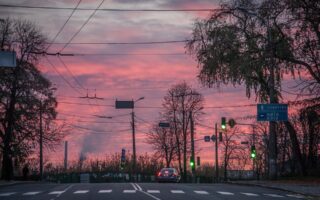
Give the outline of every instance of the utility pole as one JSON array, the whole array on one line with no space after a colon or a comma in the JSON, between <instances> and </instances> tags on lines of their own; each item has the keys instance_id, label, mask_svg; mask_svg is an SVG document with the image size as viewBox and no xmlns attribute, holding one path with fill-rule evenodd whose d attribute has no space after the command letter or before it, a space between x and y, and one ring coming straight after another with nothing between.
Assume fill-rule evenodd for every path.
<instances>
[{"instance_id":1,"label":"utility pole","mask_svg":"<svg viewBox=\"0 0 320 200\"><path fill-rule=\"evenodd\" d=\"M68 141L65 141L65 145L64 160L64 166L65 172L67 170L68 164L67 165L68 159Z\"/></svg>"},{"instance_id":2,"label":"utility pole","mask_svg":"<svg viewBox=\"0 0 320 200\"><path fill-rule=\"evenodd\" d=\"M190 111L190 121L191 137L191 156L193 160L193 163L195 159L195 155L194 140L194 123L192 113L192 111ZM195 177L195 163L192 167L191 165L192 175L192 180L193 178L192 182L195 182L194 177L195 179L194 175Z\"/></svg>"},{"instance_id":3,"label":"utility pole","mask_svg":"<svg viewBox=\"0 0 320 200\"><path fill-rule=\"evenodd\" d=\"M219 180L219 174L218 159L218 130L217 123L215 123L215 135L216 139L215 144L215 153L216 151L215 156L215 176L217 183Z\"/></svg>"},{"instance_id":4,"label":"utility pole","mask_svg":"<svg viewBox=\"0 0 320 200\"><path fill-rule=\"evenodd\" d=\"M276 128L276 122L274 121L270 121L269 126L269 178L273 180L277 178L277 149ZM267 35L268 49L270 62L269 65L270 74L268 86L269 88L269 92L270 104L278 103L277 102L277 98L275 92L275 88L274 67L273 51L272 42L272 38L270 26L269 21L269 17L266 24L267 26Z\"/></svg>"},{"instance_id":5,"label":"utility pole","mask_svg":"<svg viewBox=\"0 0 320 200\"><path fill-rule=\"evenodd\" d=\"M136 149L135 134L135 115L133 109L131 114L132 118L132 123L131 121L132 129L132 134L133 150L133 172L135 178L136 168Z\"/></svg>"},{"instance_id":6,"label":"utility pole","mask_svg":"<svg viewBox=\"0 0 320 200\"><path fill-rule=\"evenodd\" d=\"M42 111L43 113L42 108L43 110L42 105L41 99L40 101L40 139L39 143L40 151L40 171L39 169L40 173L40 180L44 179L43 178L43 137L42 122Z\"/></svg>"}]
</instances>

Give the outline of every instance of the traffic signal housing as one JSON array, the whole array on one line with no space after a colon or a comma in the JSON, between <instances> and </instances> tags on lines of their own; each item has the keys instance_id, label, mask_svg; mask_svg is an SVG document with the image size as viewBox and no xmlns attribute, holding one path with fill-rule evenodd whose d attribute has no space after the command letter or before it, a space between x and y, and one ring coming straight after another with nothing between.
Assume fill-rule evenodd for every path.
<instances>
[{"instance_id":1,"label":"traffic signal housing","mask_svg":"<svg viewBox=\"0 0 320 200\"><path fill-rule=\"evenodd\" d=\"M221 129L225 130L226 128L226 119L227 118L223 117L221 119Z\"/></svg>"},{"instance_id":2,"label":"traffic signal housing","mask_svg":"<svg viewBox=\"0 0 320 200\"><path fill-rule=\"evenodd\" d=\"M251 151L250 156L253 160L254 159L256 158L256 150L255 145L252 145L251 147Z\"/></svg>"},{"instance_id":3,"label":"traffic signal housing","mask_svg":"<svg viewBox=\"0 0 320 200\"><path fill-rule=\"evenodd\" d=\"M126 151L125 149L122 149L120 161L120 170L123 170L125 166L126 159L125 155Z\"/></svg>"},{"instance_id":4,"label":"traffic signal housing","mask_svg":"<svg viewBox=\"0 0 320 200\"><path fill-rule=\"evenodd\" d=\"M190 160L190 166L192 170L195 169L195 162L193 157L191 155Z\"/></svg>"}]
</instances>

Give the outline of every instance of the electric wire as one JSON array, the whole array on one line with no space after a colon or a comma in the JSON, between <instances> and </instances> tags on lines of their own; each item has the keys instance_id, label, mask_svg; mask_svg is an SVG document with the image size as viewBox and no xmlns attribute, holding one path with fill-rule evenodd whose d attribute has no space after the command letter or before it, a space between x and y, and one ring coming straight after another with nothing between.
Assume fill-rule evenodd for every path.
<instances>
[{"instance_id":1,"label":"electric wire","mask_svg":"<svg viewBox=\"0 0 320 200\"><path fill-rule=\"evenodd\" d=\"M63 82L66 82L68 86L78 93L82 95L82 93L67 80L59 71L55 66L49 59L46 55L45 57L46 59L49 64L55 71L60 77L61 78L65 81Z\"/></svg>"},{"instance_id":2,"label":"electric wire","mask_svg":"<svg viewBox=\"0 0 320 200\"><path fill-rule=\"evenodd\" d=\"M50 48L53 43L54 45L54 41L55 42L57 38L65 27L66 25L69 21L77 9L80 4L82 0L79 0L75 8L74 8L69 16L63 25L57 33L53 39L51 43L49 43L48 48L47 46L46 51Z\"/></svg>"},{"instance_id":3,"label":"electric wire","mask_svg":"<svg viewBox=\"0 0 320 200\"><path fill-rule=\"evenodd\" d=\"M44 54L48 56L63 56L68 57L85 56L187 56L187 54L185 53L64 53L66 54L58 52L54 53L53 53L42 52L38 54Z\"/></svg>"},{"instance_id":4,"label":"electric wire","mask_svg":"<svg viewBox=\"0 0 320 200\"><path fill-rule=\"evenodd\" d=\"M79 8L76 10L85 11L103 11L122 12L205 12L220 11L225 9L202 9L204 8L196 9L126 9L106 8L100 8L100 5L97 9L87 8ZM75 8L69 7L64 7L44 6L38 6L18 5L14 5L4 4L0 4L0 7L13 8L18 8L37 9L56 10L72 10Z\"/></svg>"},{"instance_id":5,"label":"electric wire","mask_svg":"<svg viewBox=\"0 0 320 200\"><path fill-rule=\"evenodd\" d=\"M81 88L85 90L86 90L83 86L74 75L67 65L65 63L61 58L59 55L58 58L59 60L71 76L80 87Z\"/></svg>"},{"instance_id":6,"label":"electric wire","mask_svg":"<svg viewBox=\"0 0 320 200\"><path fill-rule=\"evenodd\" d=\"M78 30L69 40L63 47L59 52L62 52L69 44L81 31L87 24L90 20L95 14L97 11L101 6L104 2L106 0L102 0L98 6L87 19Z\"/></svg>"},{"instance_id":7,"label":"electric wire","mask_svg":"<svg viewBox=\"0 0 320 200\"><path fill-rule=\"evenodd\" d=\"M161 44L170 44L181 43L185 43L190 41L192 40L169 40L165 41L149 41L131 42L70 42L69 45L144 45ZM49 43L52 44L67 44L64 42L55 42L53 43Z\"/></svg>"}]
</instances>

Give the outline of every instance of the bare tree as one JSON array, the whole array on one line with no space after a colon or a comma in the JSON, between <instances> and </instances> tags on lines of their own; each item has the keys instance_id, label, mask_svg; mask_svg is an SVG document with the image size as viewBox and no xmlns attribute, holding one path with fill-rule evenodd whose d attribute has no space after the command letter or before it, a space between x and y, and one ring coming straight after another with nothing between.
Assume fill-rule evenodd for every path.
<instances>
[{"instance_id":1,"label":"bare tree","mask_svg":"<svg viewBox=\"0 0 320 200\"><path fill-rule=\"evenodd\" d=\"M190 143L187 142L190 137L190 131L188 131L188 126L190 122L190 114L191 112L196 122L202 113L203 105L204 100L202 95L195 90L188 86L186 82L183 82L172 86L168 91L164 98L163 104L164 110L165 108L164 115L172 122L175 136L176 137L177 153L177 157L179 164L180 171L182 172L181 158L183 154L183 178L186 182L187 174L187 157L190 151Z\"/></svg>"},{"instance_id":2,"label":"bare tree","mask_svg":"<svg viewBox=\"0 0 320 200\"><path fill-rule=\"evenodd\" d=\"M232 128L234 129L229 129L223 132L223 138L222 143L221 143L223 148L222 149L224 165L224 179L227 180L227 174L228 168L230 164L230 160L234 158L238 154L244 153L240 150L244 149L238 144L239 136L239 129L237 128Z\"/></svg>"},{"instance_id":3,"label":"bare tree","mask_svg":"<svg viewBox=\"0 0 320 200\"><path fill-rule=\"evenodd\" d=\"M158 124L154 125L152 129L147 135L147 142L152 145L156 152L157 156L165 159L166 163L166 167L170 167L172 162L175 158L177 150L176 140L173 127L168 128L160 127L159 127Z\"/></svg>"}]
</instances>

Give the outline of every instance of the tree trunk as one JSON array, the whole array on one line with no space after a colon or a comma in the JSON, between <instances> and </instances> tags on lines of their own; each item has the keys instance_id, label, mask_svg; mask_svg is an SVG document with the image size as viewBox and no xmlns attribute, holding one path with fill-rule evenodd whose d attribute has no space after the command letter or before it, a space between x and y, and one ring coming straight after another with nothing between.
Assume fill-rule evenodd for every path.
<instances>
[{"instance_id":1,"label":"tree trunk","mask_svg":"<svg viewBox=\"0 0 320 200\"><path fill-rule=\"evenodd\" d=\"M294 128L290 122L288 121L284 123L289 133L291 141L292 148L292 152L295 160L298 165L299 171L301 175L307 175L307 173L304 162L303 161L299 144L297 137L297 134Z\"/></svg>"},{"instance_id":2,"label":"tree trunk","mask_svg":"<svg viewBox=\"0 0 320 200\"><path fill-rule=\"evenodd\" d=\"M177 149L179 169L180 173L182 173L181 155L180 141L177 129L176 115L176 111L175 110L173 111L174 119L173 117L175 127L174 132L175 130L176 141L177 145Z\"/></svg>"},{"instance_id":3,"label":"tree trunk","mask_svg":"<svg viewBox=\"0 0 320 200\"><path fill-rule=\"evenodd\" d=\"M2 176L1 178L8 181L13 179L13 166L12 159L10 153L10 148L5 147L3 150L2 161Z\"/></svg>"},{"instance_id":4,"label":"tree trunk","mask_svg":"<svg viewBox=\"0 0 320 200\"><path fill-rule=\"evenodd\" d=\"M13 171L12 154L10 145L11 145L13 135L14 119L14 115L16 100L16 88L17 70L18 66L14 71L15 79L11 92L10 99L10 104L8 109L6 112L7 117L6 115L7 126L5 130L5 134L3 142L4 144L3 154L2 163L2 179L8 180L12 180L13 176Z\"/></svg>"}]
</instances>

